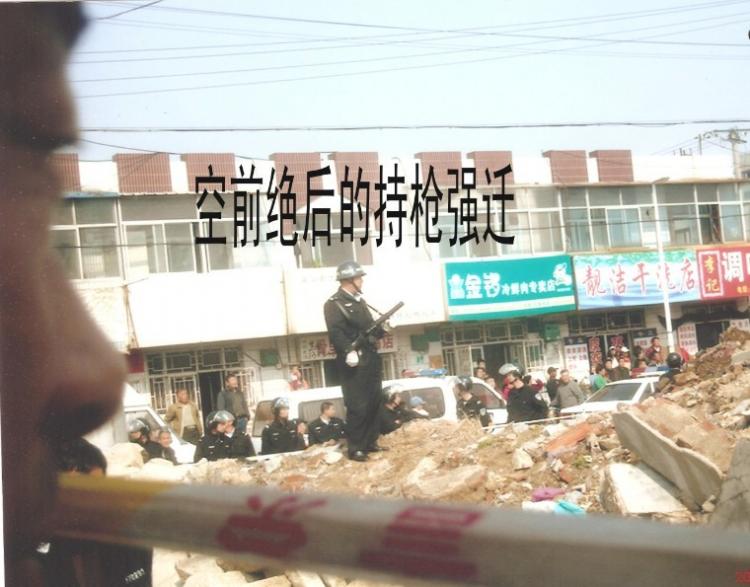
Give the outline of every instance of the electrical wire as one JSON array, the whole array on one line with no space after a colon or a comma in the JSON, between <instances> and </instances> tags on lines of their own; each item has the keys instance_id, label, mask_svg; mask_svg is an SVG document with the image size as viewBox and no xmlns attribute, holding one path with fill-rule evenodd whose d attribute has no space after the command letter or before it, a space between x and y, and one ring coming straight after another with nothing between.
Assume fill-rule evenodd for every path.
<instances>
[{"instance_id":1,"label":"electrical wire","mask_svg":"<svg viewBox=\"0 0 750 587\"><path fill-rule=\"evenodd\" d=\"M95 18L95 20L102 21L110 20L129 13L146 8L151 7L163 1L161 0L151 0L153 1L133 7L121 12L114 14L106 16L100 17Z\"/></svg>"},{"instance_id":2,"label":"electrical wire","mask_svg":"<svg viewBox=\"0 0 750 587\"><path fill-rule=\"evenodd\" d=\"M744 3L744 0L726 2L713 2L667 8L606 14L588 17L578 17L489 26L485 27L474 27L458 29L446 29L451 32L468 32L512 28L519 32L527 30L543 30L622 20L627 20L700 10ZM258 45L257 43L243 44L208 45L176 47L144 48L103 50L76 51L77 54L92 54L182 50L238 47ZM346 40L366 40L380 38L390 38L402 36L401 32L389 34L361 36L337 37L328 37L310 40L286 41L286 43L326 42ZM220 29L224 31L232 30L245 34L249 32L257 34L263 34L257 31L242 29ZM191 27L193 31L206 31L205 25ZM152 21L131 21L135 24L152 24ZM431 32L415 32L410 36L425 34L435 34ZM293 33L277 33L281 35L293 36ZM172 27L176 23L161 23Z\"/></svg>"},{"instance_id":3,"label":"electrical wire","mask_svg":"<svg viewBox=\"0 0 750 587\"><path fill-rule=\"evenodd\" d=\"M623 126L628 127L668 127L704 124L725 124L729 125L750 123L750 119L733 118L735 119L686 119L678 120L573 122L559 122L476 124L416 124L364 125L300 126L214 127L82 127L81 132L120 133L153 133L160 132L190 133L265 132L358 132L372 130L378 131L389 130L497 130L543 128L574 128Z\"/></svg>"}]
</instances>

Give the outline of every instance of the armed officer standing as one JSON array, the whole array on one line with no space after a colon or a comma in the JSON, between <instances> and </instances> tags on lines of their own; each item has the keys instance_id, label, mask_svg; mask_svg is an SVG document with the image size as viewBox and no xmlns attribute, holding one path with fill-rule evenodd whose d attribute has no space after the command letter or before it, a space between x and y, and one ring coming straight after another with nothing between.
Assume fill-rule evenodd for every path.
<instances>
[{"instance_id":1,"label":"armed officer standing","mask_svg":"<svg viewBox=\"0 0 750 587\"><path fill-rule=\"evenodd\" d=\"M376 341L387 333L382 327L378 327L367 337L366 332L373 325L374 320L362 295L362 285L365 272L359 263L348 261L338 266L336 277L340 284L338 291L325 302L324 314L330 340L336 351L336 365L340 375L343 395L347 413L348 457L354 461L367 461L367 453L380 450L376 443L379 433L377 421L382 391L382 361L376 350Z\"/></svg>"}]
</instances>

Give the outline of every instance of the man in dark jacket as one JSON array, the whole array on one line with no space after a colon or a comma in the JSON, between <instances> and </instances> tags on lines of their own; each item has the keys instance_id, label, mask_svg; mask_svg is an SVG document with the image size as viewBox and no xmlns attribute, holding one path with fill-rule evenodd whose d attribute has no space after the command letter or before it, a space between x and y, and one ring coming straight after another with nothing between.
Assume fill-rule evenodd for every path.
<instances>
[{"instance_id":1,"label":"man in dark jacket","mask_svg":"<svg viewBox=\"0 0 750 587\"><path fill-rule=\"evenodd\" d=\"M330 341L336 352L336 366L340 375L342 391L347 411L346 433L348 440L348 455L351 460L367 461L367 453L379 450L376 442L379 432L377 424L382 392L382 364L375 343L387 333L380 327L366 337L365 332L372 326L374 321L367 304L362 297L363 269L357 262L349 261L338 266L336 277L341 286L324 304L324 314Z\"/></svg>"},{"instance_id":2,"label":"man in dark jacket","mask_svg":"<svg viewBox=\"0 0 750 587\"><path fill-rule=\"evenodd\" d=\"M550 402L554 402L557 395L557 391L559 386L559 381L557 378L557 368L550 366L547 371L548 377L546 384L546 388Z\"/></svg>"},{"instance_id":3,"label":"man in dark jacket","mask_svg":"<svg viewBox=\"0 0 750 587\"><path fill-rule=\"evenodd\" d=\"M629 356L621 356L618 362L618 366L612 369L610 376L610 381L618 381L631 378L631 364Z\"/></svg>"},{"instance_id":4,"label":"man in dark jacket","mask_svg":"<svg viewBox=\"0 0 750 587\"><path fill-rule=\"evenodd\" d=\"M548 409L547 405L529 386L524 384L520 372L516 371L508 374L512 388L510 392L507 407L509 422L521 422L539 420L547 417Z\"/></svg>"},{"instance_id":5,"label":"man in dark jacket","mask_svg":"<svg viewBox=\"0 0 750 587\"><path fill-rule=\"evenodd\" d=\"M306 448L304 438L298 429L298 424L288 419L289 411L289 406L285 399L281 398L277 398L273 404L274 420L262 430L262 439L261 454L266 455L298 451Z\"/></svg>"},{"instance_id":6,"label":"man in dark jacket","mask_svg":"<svg viewBox=\"0 0 750 587\"><path fill-rule=\"evenodd\" d=\"M238 380L236 375L230 374L225 378L225 389L220 392L217 397L217 411L225 410L231 413L235 417L236 427L239 432L245 434L249 416L249 410L246 398L244 392L240 390Z\"/></svg>"},{"instance_id":7,"label":"man in dark jacket","mask_svg":"<svg viewBox=\"0 0 750 587\"><path fill-rule=\"evenodd\" d=\"M491 422L491 416L487 411L486 407L478 398L474 396L471 390L472 386L472 381L470 377L466 376L460 376L457 381L456 386L458 394L457 407L457 415L459 419L478 419L483 427L489 426Z\"/></svg>"},{"instance_id":8,"label":"man in dark jacket","mask_svg":"<svg viewBox=\"0 0 750 587\"><path fill-rule=\"evenodd\" d=\"M335 416L336 410L334 403L329 401L323 401L320 408L321 413L320 417L312 421L308 426L308 438L310 444L332 444L343 438L345 434L344 428L345 424L343 420Z\"/></svg>"},{"instance_id":9,"label":"man in dark jacket","mask_svg":"<svg viewBox=\"0 0 750 587\"><path fill-rule=\"evenodd\" d=\"M142 419L134 419L128 424L130 442L137 444L142 448L142 455L145 463L152 458L161 458L161 446L150 439L150 428Z\"/></svg>"},{"instance_id":10,"label":"man in dark jacket","mask_svg":"<svg viewBox=\"0 0 750 587\"><path fill-rule=\"evenodd\" d=\"M255 456L255 451L250 438L247 434L240 433L234 426L235 420L234 416L227 411L224 410L217 412L216 417L224 423L224 439L227 446L230 458L245 458Z\"/></svg>"},{"instance_id":11,"label":"man in dark jacket","mask_svg":"<svg viewBox=\"0 0 750 587\"><path fill-rule=\"evenodd\" d=\"M224 435L225 425L223 421L216 416L217 412L210 414L207 422L206 433L197 444L193 462L197 462L204 458L210 461L215 461L220 459L229 458L229 449Z\"/></svg>"},{"instance_id":12,"label":"man in dark jacket","mask_svg":"<svg viewBox=\"0 0 750 587\"><path fill-rule=\"evenodd\" d=\"M408 409L403 404L403 397L401 394L402 388L396 384L383 389L383 402L379 409L378 416L378 426L381 434L388 434L396 430L409 421L420 417Z\"/></svg>"}]
</instances>

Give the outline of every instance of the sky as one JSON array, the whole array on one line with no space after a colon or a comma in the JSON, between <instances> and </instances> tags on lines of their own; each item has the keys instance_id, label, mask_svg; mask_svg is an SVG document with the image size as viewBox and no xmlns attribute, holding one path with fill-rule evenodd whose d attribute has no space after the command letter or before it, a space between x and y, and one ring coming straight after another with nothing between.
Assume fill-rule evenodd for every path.
<instances>
[{"instance_id":1,"label":"sky","mask_svg":"<svg viewBox=\"0 0 750 587\"><path fill-rule=\"evenodd\" d=\"M697 150L697 134L730 127L750 128L750 124L710 124L664 127L631 127L321 131L317 130L219 132L95 132L85 129L289 127L480 124L528 124L574 122L750 119L748 104L750 47L750 1L636 0L628 3L488 0L357 1L238 1L141 0L84 3L91 23L70 59L69 76L78 107L82 141L76 148L83 160L105 160L126 147L167 152L233 152L240 156L264 158L277 151L378 151L395 154L448 150L511 150L522 155L537 155L548 149L631 149L637 155L668 154L679 148ZM704 153L729 154L729 144L715 137L704 142Z\"/></svg>"}]
</instances>

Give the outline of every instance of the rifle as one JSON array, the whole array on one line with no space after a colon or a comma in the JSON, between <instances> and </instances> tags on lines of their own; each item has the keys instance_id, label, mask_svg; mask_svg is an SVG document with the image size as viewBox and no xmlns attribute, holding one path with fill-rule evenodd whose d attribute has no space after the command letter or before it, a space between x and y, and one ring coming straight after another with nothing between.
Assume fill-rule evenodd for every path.
<instances>
[{"instance_id":1,"label":"rifle","mask_svg":"<svg viewBox=\"0 0 750 587\"><path fill-rule=\"evenodd\" d=\"M365 332L360 334L351 345L350 350L359 350L367 341L374 345L374 333L379 328L403 306L405 302L399 302L390 309L377 318L369 328Z\"/></svg>"}]
</instances>

